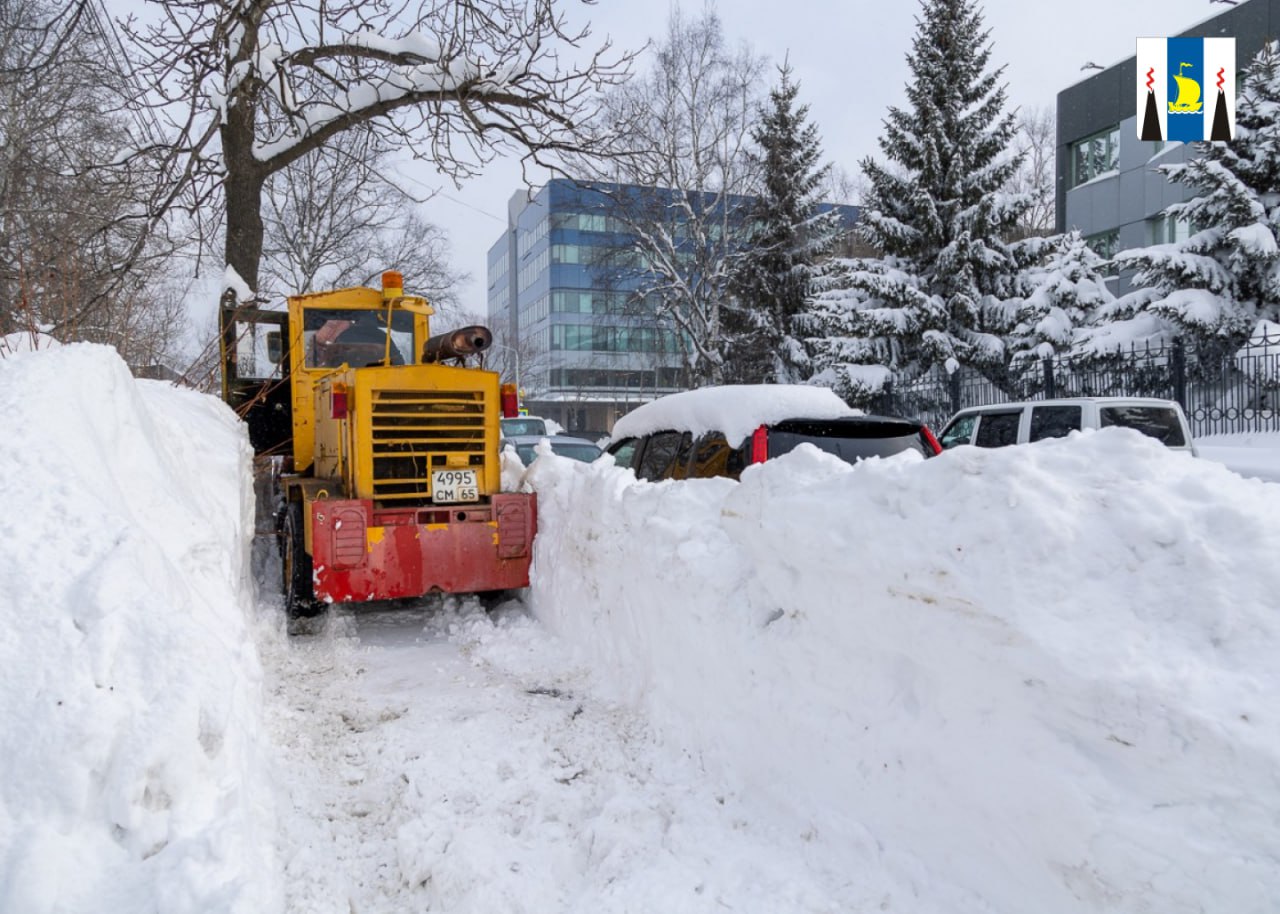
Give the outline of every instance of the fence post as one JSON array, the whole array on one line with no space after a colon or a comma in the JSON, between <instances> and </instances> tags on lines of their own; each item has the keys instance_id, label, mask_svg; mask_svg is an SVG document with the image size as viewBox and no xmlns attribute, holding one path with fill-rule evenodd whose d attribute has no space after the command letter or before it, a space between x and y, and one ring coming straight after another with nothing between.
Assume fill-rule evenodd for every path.
<instances>
[{"instance_id":1,"label":"fence post","mask_svg":"<svg viewBox=\"0 0 1280 914\"><path fill-rule=\"evenodd\" d=\"M1171 356L1171 362L1174 399L1182 406L1184 412L1188 411L1186 392L1185 352L1181 337L1176 337L1173 342Z\"/></svg>"},{"instance_id":2,"label":"fence post","mask_svg":"<svg viewBox=\"0 0 1280 914\"><path fill-rule=\"evenodd\" d=\"M1043 356L1042 358L1046 399L1056 399L1056 384L1053 367L1053 356Z\"/></svg>"},{"instance_id":3,"label":"fence post","mask_svg":"<svg viewBox=\"0 0 1280 914\"><path fill-rule=\"evenodd\" d=\"M948 377L948 390L951 402L951 409L953 415L961 409L961 390L960 373L961 369L958 366L955 371L950 373Z\"/></svg>"},{"instance_id":4,"label":"fence post","mask_svg":"<svg viewBox=\"0 0 1280 914\"><path fill-rule=\"evenodd\" d=\"M896 407L893 390L894 386L894 380L891 376L885 382L880 392L873 402L873 410L883 415L894 415L898 414Z\"/></svg>"}]
</instances>

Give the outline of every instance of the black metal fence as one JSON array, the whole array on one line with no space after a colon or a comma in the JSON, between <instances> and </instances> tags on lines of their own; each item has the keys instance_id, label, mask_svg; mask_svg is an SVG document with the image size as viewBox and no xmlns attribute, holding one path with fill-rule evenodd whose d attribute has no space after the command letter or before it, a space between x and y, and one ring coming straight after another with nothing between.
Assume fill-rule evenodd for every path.
<instances>
[{"instance_id":1,"label":"black metal fence","mask_svg":"<svg viewBox=\"0 0 1280 914\"><path fill-rule=\"evenodd\" d=\"M1176 400L1183 406L1196 437L1225 433L1280 431L1280 336L1255 338L1243 348L1227 352L1196 351L1177 341L1167 345L1132 347L1104 356L1079 357L1060 355L1029 361L1004 377L993 378L966 367L949 374L940 370L912 381L888 386L871 405L873 411L921 418L937 431L961 408L1012 401L1091 396L1149 396Z\"/></svg>"}]
</instances>

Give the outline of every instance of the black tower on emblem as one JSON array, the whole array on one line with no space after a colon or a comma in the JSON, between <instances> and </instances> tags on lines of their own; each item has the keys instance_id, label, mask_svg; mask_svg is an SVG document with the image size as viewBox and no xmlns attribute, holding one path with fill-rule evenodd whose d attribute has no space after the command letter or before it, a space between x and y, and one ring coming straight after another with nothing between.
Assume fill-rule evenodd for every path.
<instances>
[{"instance_id":1,"label":"black tower on emblem","mask_svg":"<svg viewBox=\"0 0 1280 914\"><path fill-rule=\"evenodd\" d=\"M1159 141L1163 139L1161 130L1156 98L1153 89L1149 89L1143 119L1143 125L1140 139L1144 141Z\"/></svg>"},{"instance_id":2,"label":"black tower on emblem","mask_svg":"<svg viewBox=\"0 0 1280 914\"><path fill-rule=\"evenodd\" d=\"M1218 92L1211 131L1210 141L1229 141L1231 137L1225 92L1221 87Z\"/></svg>"}]
</instances>

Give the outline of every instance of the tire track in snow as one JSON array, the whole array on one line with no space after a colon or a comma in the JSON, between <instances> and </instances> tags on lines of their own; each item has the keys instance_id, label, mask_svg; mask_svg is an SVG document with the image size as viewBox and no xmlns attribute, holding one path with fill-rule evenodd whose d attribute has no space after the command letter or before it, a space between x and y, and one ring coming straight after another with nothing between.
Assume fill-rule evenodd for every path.
<instances>
[{"instance_id":1,"label":"tire track in snow","mask_svg":"<svg viewBox=\"0 0 1280 914\"><path fill-rule=\"evenodd\" d=\"M408 610L337 612L323 634L263 644L268 687L268 726L276 743L282 854L289 914L376 914L409 911L487 912L792 911L836 911L883 901L851 887L851 873L834 874L790 839L754 822L748 807L706 778L680 748L657 745L635 712L593 697L589 675L515 602L486 615L477 601L447 598Z\"/></svg>"}]
</instances>

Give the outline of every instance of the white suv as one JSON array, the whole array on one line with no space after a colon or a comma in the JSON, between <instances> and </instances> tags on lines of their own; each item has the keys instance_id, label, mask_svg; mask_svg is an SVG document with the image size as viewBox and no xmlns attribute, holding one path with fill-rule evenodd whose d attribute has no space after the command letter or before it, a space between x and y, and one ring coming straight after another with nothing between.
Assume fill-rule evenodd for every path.
<instances>
[{"instance_id":1,"label":"white suv","mask_svg":"<svg viewBox=\"0 0 1280 914\"><path fill-rule=\"evenodd\" d=\"M1029 443L1048 438L1064 437L1072 431L1117 426L1131 428L1156 439L1172 449L1196 453L1187 419L1177 401L1152 398L1117 397L1088 397L995 404L961 410L953 417L938 437L943 450L963 444L990 447Z\"/></svg>"}]
</instances>

